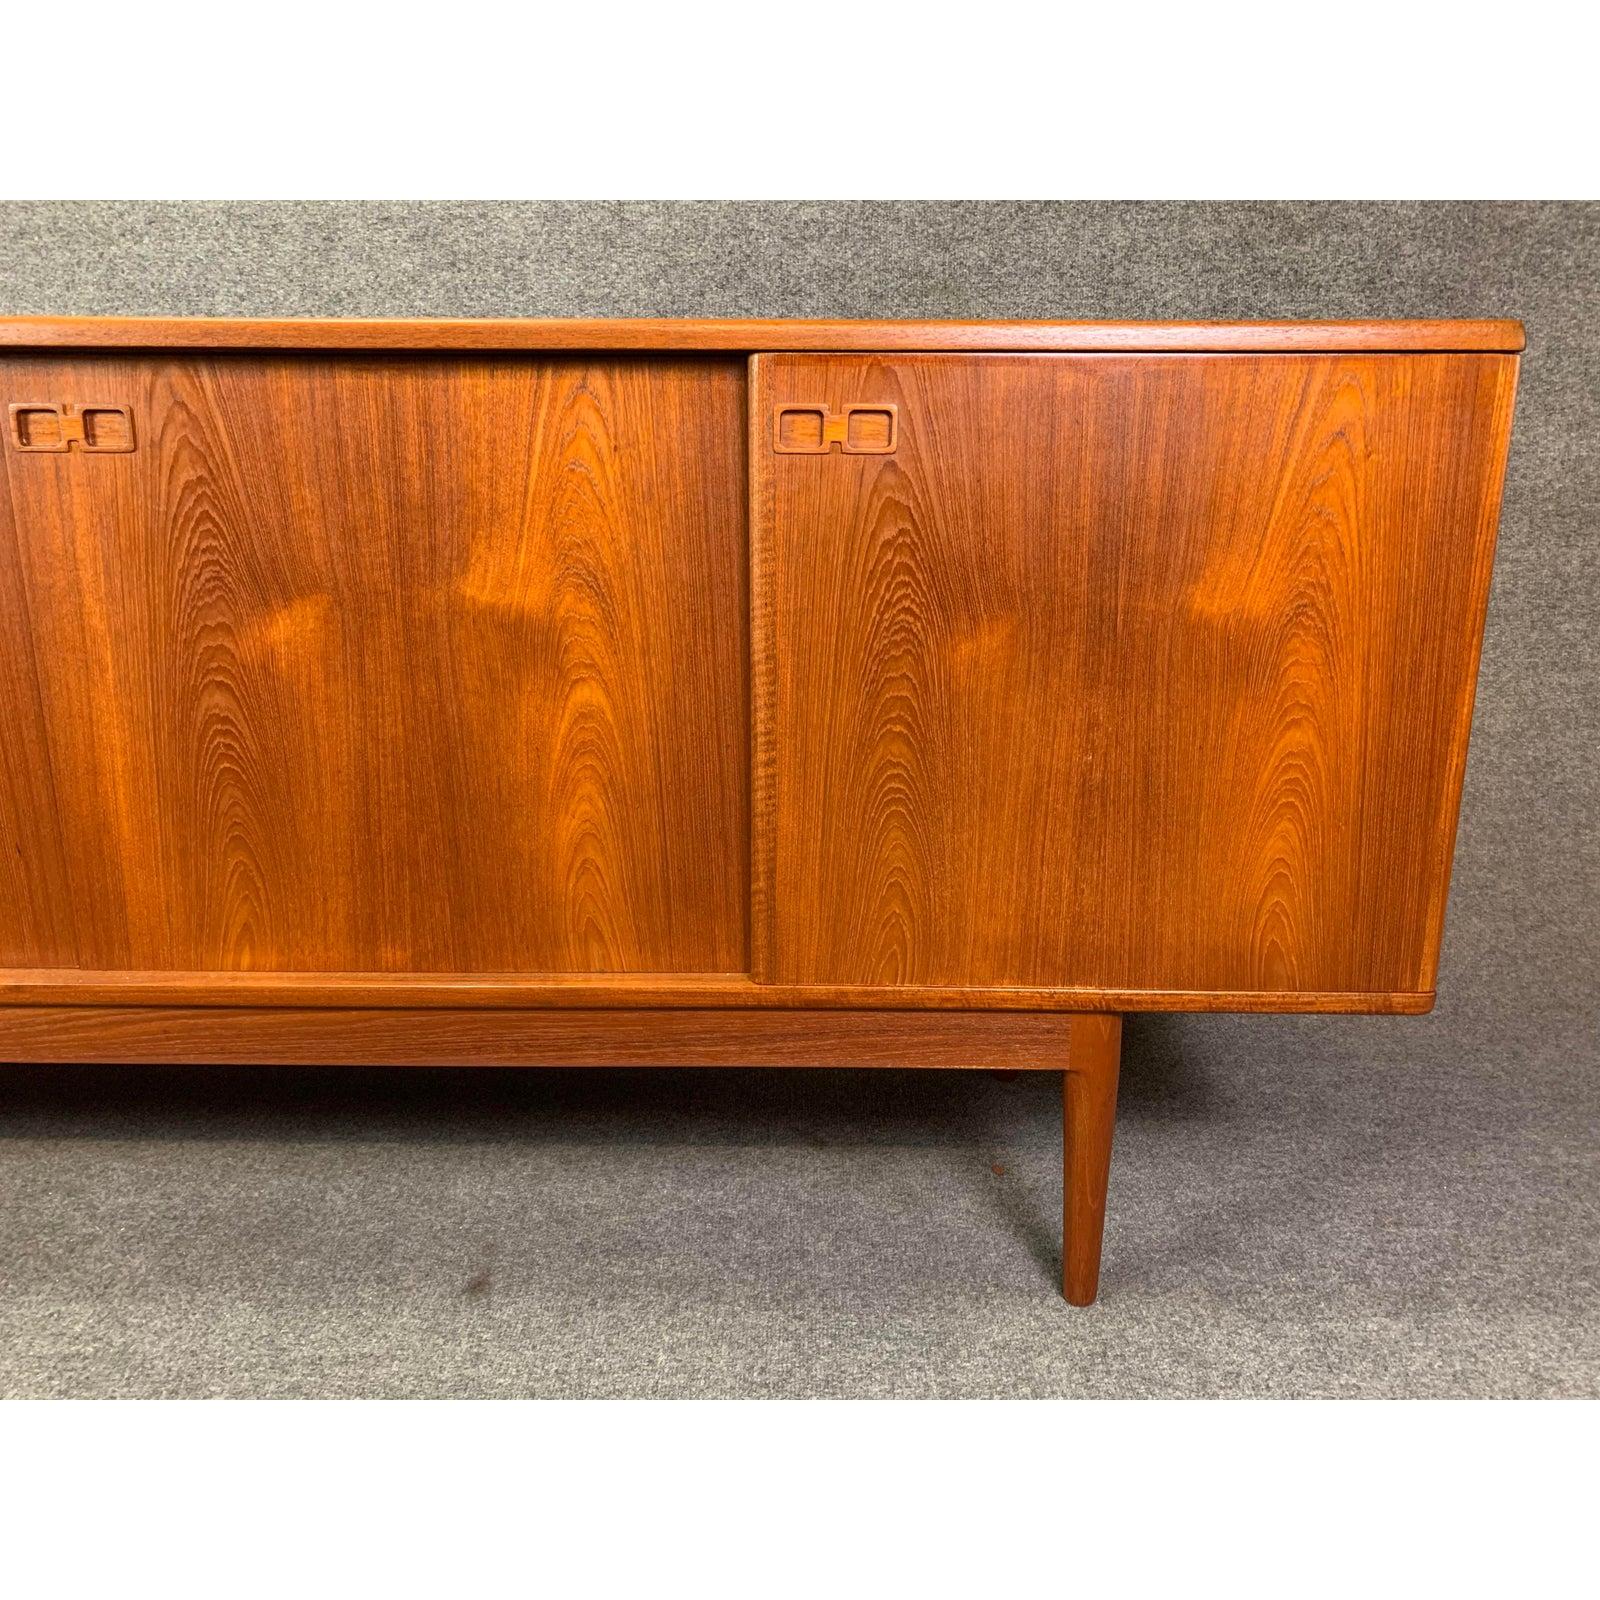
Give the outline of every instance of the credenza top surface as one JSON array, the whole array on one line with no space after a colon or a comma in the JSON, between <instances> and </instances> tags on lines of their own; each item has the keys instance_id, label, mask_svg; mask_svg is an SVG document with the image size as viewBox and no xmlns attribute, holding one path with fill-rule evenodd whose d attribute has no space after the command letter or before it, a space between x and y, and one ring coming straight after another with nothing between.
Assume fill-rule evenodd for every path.
<instances>
[{"instance_id":1,"label":"credenza top surface","mask_svg":"<svg viewBox=\"0 0 1600 1600\"><path fill-rule=\"evenodd\" d=\"M1525 344L1524 326L1516 320L1403 320L1236 322L768 320L756 319L263 319L130 317L13 317L0 320L0 346L18 348L140 349L546 351L629 350L755 352L782 351L851 351L1309 353L1334 352L1520 352Z\"/></svg>"}]
</instances>

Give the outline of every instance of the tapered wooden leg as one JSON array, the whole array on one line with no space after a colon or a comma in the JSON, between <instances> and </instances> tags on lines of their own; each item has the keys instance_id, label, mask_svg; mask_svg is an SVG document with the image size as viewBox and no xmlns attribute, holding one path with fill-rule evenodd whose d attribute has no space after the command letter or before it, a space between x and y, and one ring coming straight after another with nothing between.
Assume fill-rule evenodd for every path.
<instances>
[{"instance_id":1,"label":"tapered wooden leg","mask_svg":"<svg viewBox=\"0 0 1600 1600\"><path fill-rule=\"evenodd\" d=\"M1088 1306L1096 1299L1117 1098L1120 1062L1121 1016L1085 1013L1071 1017L1068 1065L1063 1075L1064 1193L1063 1295L1072 1305Z\"/></svg>"}]
</instances>

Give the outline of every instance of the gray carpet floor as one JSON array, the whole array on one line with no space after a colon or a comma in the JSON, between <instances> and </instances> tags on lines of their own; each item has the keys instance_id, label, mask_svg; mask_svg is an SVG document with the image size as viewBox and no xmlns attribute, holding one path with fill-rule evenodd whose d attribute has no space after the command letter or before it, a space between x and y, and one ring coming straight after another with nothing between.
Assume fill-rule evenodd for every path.
<instances>
[{"instance_id":1,"label":"gray carpet floor","mask_svg":"<svg viewBox=\"0 0 1600 1600\"><path fill-rule=\"evenodd\" d=\"M1059 1079L1048 1073L1002 1081L985 1072L449 1071L178 1068L9 1068L0 1073L0 1388L9 1396L1571 1396L1600 1392L1598 1085L1556 1040L1523 1039L1466 1059L1430 1052L1427 1020L1130 1020L1101 1303L1077 1312L1059 1300Z\"/></svg>"}]
</instances>

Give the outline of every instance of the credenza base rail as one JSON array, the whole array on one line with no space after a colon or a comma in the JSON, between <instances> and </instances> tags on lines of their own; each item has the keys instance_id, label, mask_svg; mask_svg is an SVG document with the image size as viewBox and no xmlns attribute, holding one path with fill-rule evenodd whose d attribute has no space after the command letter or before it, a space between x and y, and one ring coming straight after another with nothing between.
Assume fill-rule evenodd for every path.
<instances>
[{"instance_id":1,"label":"credenza base rail","mask_svg":"<svg viewBox=\"0 0 1600 1600\"><path fill-rule=\"evenodd\" d=\"M772 1066L1061 1068L1076 1014L974 1010L784 1009L628 1006L599 1008L295 1006L28 1006L0 1006L0 1059L16 1061L418 1065L423 1066Z\"/></svg>"}]
</instances>

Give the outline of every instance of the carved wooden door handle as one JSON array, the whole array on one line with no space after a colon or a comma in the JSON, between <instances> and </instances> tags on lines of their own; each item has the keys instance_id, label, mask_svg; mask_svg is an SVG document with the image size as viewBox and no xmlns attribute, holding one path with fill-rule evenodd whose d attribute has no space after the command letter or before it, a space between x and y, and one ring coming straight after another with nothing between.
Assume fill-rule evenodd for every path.
<instances>
[{"instance_id":1,"label":"carved wooden door handle","mask_svg":"<svg viewBox=\"0 0 1600 1600\"><path fill-rule=\"evenodd\" d=\"M898 440L898 408L892 404L855 404L833 413L825 405L782 405L774 413L773 450L783 454L826 454L836 443L844 454L887 454L895 451Z\"/></svg>"}]
</instances>

